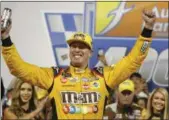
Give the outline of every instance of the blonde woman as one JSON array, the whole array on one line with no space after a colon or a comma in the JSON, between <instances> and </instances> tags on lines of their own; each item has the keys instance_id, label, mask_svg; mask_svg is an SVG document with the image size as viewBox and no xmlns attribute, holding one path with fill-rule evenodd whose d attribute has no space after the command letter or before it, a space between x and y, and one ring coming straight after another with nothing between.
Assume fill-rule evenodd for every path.
<instances>
[{"instance_id":1,"label":"blonde woman","mask_svg":"<svg viewBox=\"0 0 169 120\"><path fill-rule=\"evenodd\" d=\"M168 111L169 113L168 106L168 93L166 89L164 88L156 88L158 89L154 89L150 96L148 100L147 111L148 111L147 114L144 119L151 120L168 120L169 116L168 118Z\"/></svg>"},{"instance_id":2,"label":"blonde woman","mask_svg":"<svg viewBox=\"0 0 169 120\"><path fill-rule=\"evenodd\" d=\"M43 99L38 105L37 107L36 105L37 101L34 86L29 83L21 81L22 80L17 80L12 96L12 102L11 106L7 108L4 110L4 114L3 118L4 120L9 119L17 119L15 120L24 119L28 119L39 120L43 119L41 115L39 114L43 108L47 98Z\"/></svg>"}]
</instances>

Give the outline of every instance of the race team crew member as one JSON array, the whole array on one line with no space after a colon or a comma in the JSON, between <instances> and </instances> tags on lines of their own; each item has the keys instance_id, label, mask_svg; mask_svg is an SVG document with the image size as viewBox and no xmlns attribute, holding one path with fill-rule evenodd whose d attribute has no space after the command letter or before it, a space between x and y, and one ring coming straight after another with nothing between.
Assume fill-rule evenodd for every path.
<instances>
[{"instance_id":1,"label":"race team crew member","mask_svg":"<svg viewBox=\"0 0 169 120\"><path fill-rule=\"evenodd\" d=\"M145 26L135 45L129 54L121 60L114 66L98 67L99 68L89 69L88 64L89 59L92 55L92 39L89 35L82 33L75 33L67 42L70 47L70 66L64 69L57 67L45 68L30 64L22 60L17 51L9 36L9 32L11 28L11 23L6 30L1 30L2 40L2 53L7 65L9 68L11 73L24 81L28 81L34 85L38 86L49 91L51 98L52 96L54 110L53 119L102 119L103 115L106 99L109 95L108 88L112 88L128 78L134 72L140 67L148 52L149 47L152 40L151 35L154 23L155 23L155 15L151 11L145 10L143 12L143 17L145 24Z\"/></svg>"},{"instance_id":2,"label":"race team crew member","mask_svg":"<svg viewBox=\"0 0 169 120\"><path fill-rule=\"evenodd\" d=\"M119 84L118 88L116 90L116 102L111 104L107 105L104 113L104 119L108 119L112 120L116 119L127 120L131 120L129 119L135 120L142 119L143 115L144 115L146 110L142 108L136 104L135 104L133 100L134 100L135 90L135 86L132 80L128 79Z\"/></svg>"}]
</instances>

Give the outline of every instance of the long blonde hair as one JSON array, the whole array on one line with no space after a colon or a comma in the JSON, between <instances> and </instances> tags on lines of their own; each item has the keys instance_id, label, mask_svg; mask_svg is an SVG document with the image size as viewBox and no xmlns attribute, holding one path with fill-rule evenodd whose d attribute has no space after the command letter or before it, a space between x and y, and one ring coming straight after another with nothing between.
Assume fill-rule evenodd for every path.
<instances>
[{"instance_id":1,"label":"long blonde hair","mask_svg":"<svg viewBox=\"0 0 169 120\"><path fill-rule=\"evenodd\" d=\"M155 94L155 93L159 92L164 95L165 99L165 106L163 115L163 119L166 120L168 119L168 112L169 112L168 108L169 110L168 105L169 105L168 102L168 93L166 89L164 88L157 88L153 90L149 97L147 107L147 112L146 119L149 119L150 117L153 113L152 103L152 99Z\"/></svg>"},{"instance_id":2,"label":"long blonde hair","mask_svg":"<svg viewBox=\"0 0 169 120\"><path fill-rule=\"evenodd\" d=\"M14 91L12 93L12 104L9 108L15 115L19 117L23 116L24 112L22 108L21 107L20 93L20 89L23 83L25 83L25 82L19 79L18 80L17 78L16 83L14 87ZM29 107L29 108L31 111L36 109L36 103L37 99L34 86L32 85L31 84L32 88L32 96L30 100Z\"/></svg>"}]
</instances>

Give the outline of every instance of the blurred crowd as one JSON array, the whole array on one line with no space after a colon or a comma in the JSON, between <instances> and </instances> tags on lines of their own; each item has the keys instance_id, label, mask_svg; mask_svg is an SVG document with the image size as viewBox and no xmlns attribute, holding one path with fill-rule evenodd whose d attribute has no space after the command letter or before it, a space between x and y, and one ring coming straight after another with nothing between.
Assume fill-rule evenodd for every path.
<instances>
[{"instance_id":1,"label":"blurred crowd","mask_svg":"<svg viewBox=\"0 0 169 120\"><path fill-rule=\"evenodd\" d=\"M163 88L155 88L151 93L148 89L148 86L145 80L139 72L134 72L128 79L121 83L113 89L109 90L109 97L105 106L104 114L103 119L113 119L117 120L122 119L132 119L159 120L164 120L168 119L168 93L167 89ZM17 78L12 80L10 85L6 91L4 87L2 77L1 79L1 92L2 110L2 114L1 112L2 119L12 118L19 117L15 119L26 119L33 118L33 120L48 120L52 119L52 114L54 109L52 109L52 100L50 99L50 95L47 91L36 86L34 86L27 82L23 82L23 81ZM104 54L99 54L98 58L104 65L108 65L105 58Z\"/></svg>"},{"instance_id":2,"label":"blurred crowd","mask_svg":"<svg viewBox=\"0 0 169 120\"><path fill-rule=\"evenodd\" d=\"M168 90L165 88L156 88L152 91L150 92L148 88L148 83L147 85L146 79L144 79L140 73L136 72L134 72L128 79L118 85L115 89L111 90L107 104L105 107L104 115L104 119L130 119L159 120L168 120L169 118L168 114L169 110L168 103ZM98 58L104 67L108 65L104 52L101 49L98 53Z\"/></svg>"}]
</instances>

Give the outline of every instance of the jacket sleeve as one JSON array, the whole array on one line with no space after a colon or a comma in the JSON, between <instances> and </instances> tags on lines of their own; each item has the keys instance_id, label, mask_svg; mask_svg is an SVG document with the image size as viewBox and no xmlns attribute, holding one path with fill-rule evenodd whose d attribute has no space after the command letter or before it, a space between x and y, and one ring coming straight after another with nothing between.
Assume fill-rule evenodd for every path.
<instances>
[{"instance_id":1,"label":"jacket sleeve","mask_svg":"<svg viewBox=\"0 0 169 120\"><path fill-rule=\"evenodd\" d=\"M6 63L12 75L13 75L27 82L29 82L34 85L38 86L44 89L48 90L52 84L53 80L53 69L51 68L42 68L35 65L30 64L22 60L22 59L19 55L13 43L12 45L8 46L2 46L2 53Z\"/></svg>"},{"instance_id":2,"label":"jacket sleeve","mask_svg":"<svg viewBox=\"0 0 169 120\"><path fill-rule=\"evenodd\" d=\"M140 35L131 51L127 56L121 59L118 63L113 66L104 67L104 75L106 83L110 88L114 88L115 86L119 84L123 81L127 79L133 72L138 71L136 70L140 67L144 60L147 55L152 38L151 37L147 37L147 38Z\"/></svg>"}]
</instances>

